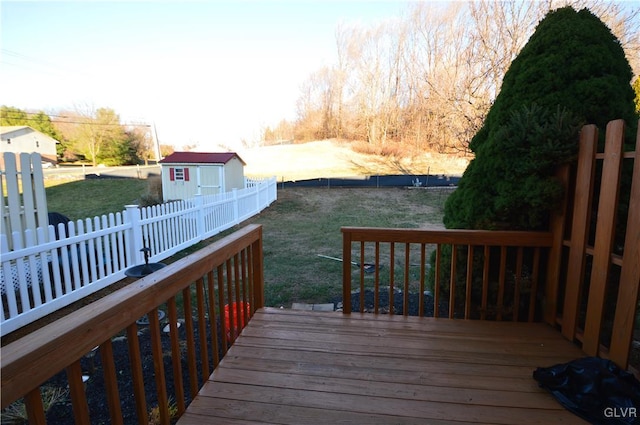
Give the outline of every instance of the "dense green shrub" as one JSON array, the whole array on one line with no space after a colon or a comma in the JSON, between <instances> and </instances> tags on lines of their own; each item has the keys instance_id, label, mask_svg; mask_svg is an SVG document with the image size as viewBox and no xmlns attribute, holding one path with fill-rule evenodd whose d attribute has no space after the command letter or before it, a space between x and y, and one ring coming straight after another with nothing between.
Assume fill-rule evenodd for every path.
<instances>
[{"instance_id":1,"label":"dense green shrub","mask_svg":"<svg viewBox=\"0 0 640 425\"><path fill-rule=\"evenodd\" d=\"M455 200L447 202L445 212L445 225L450 228L519 229L533 229L545 227L549 209L559 201L563 193L561 185L553 176L557 165L572 160L577 152L576 135L580 126L579 120L568 112L559 110L553 113L534 105L530 108L525 106L511 114L509 120L495 132L492 142L479 146L476 160L472 161L459 185Z\"/></svg>"},{"instance_id":2,"label":"dense green shrub","mask_svg":"<svg viewBox=\"0 0 640 425\"><path fill-rule=\"evenodd\" d=\"M456 191L449 197L445 209L444 225L449 228L479 228L542 229L546 227L548 214L563 194L552 177L557 166L571 159L577 149L577 123L595 123L603 134L607 121L623 117L632 128L627 133L634 137L637 120L634 110L634 92L630 84L632 73L619 42L607 27L587 9L576 11L569 6L549 13L539 24L535 32L505 74L501 90L487 116L483 126L469 143L476 156L465 172Z\"/></svg>"},{"instance_id":3,"label":"dense green shrub","mask_svg":"<svg viewBox=\"0 0 640 425\"><path fill-rule=\"evenodd\" d=\"M567 7L549 13L539 24L535 32L505 74L501 89L481 128L469 144L476 156L465 172L456 191L447 199L443 222L447 228L532 230L547 230L549 214L563 197L563 189L554 176L559 165L573 160L578 149L578 129L583 122L597 125L603 141L607 122L621 117L628 125L627 138L631 143L635 137L638 117L635 112L634 91L631 86L632 73L619 42L599 19L585 8L579 12ZM475 284L471 293L472 313L479 314L476 307L482 303L478 280L482 273L481 252L474 253L472 276ZM451 247L443 247L439 285L443 294L449 294ZM490 271L486 315L497 305L497 275ZM457 275L455 281L456 300L463 300L466 283ZM628 193L630 170L624 169L622 193ZM500 254L495 248L491 253L491 270L495 271ZM458 271L466 268L466 253L458 252ZM624 217L628 200L621 194L619 216ZM506 308L516 302L513 294L503 293ZM528 293L520 302L540 302L535 293ZM514 276L513 263L507 262L506 277ZM505 282L505 291L514 287L515 282ZM435 276L431 272L429 284L434 285ZM526 286L519 288L523 295L527 290ZM618 235L623 235L624 229L618 229ZM530 260L530 254L525 254L525 261ZM501 314L508 314L508 310L502 309Z\"/></svg>"}]
</instances>

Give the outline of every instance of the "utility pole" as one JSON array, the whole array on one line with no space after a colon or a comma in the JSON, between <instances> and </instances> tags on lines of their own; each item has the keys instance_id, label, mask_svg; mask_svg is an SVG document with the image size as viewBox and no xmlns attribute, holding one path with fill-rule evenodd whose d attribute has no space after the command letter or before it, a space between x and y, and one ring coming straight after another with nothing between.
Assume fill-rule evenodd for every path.
<instances>
[{"instance_id":1,"label":"utility pole","mask_svg":"<svg viewBox=\"0 0 640 425\"><path fill-rule=\"evenodd\" d=\"M160 146L154 121L152 121L152 126L151 124L152 130L152 138L154 142L154 148L156 164L162 159L161 155Z\"/></svg>"}]
</instances>

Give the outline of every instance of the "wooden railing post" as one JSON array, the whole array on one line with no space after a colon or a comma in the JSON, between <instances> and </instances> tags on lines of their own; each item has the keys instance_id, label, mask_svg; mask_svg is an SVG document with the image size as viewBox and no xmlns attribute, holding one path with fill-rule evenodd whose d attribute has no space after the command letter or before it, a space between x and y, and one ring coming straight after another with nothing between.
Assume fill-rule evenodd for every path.
<instances>
[{"instance_id":1,"label":"wooden railing post","mask_svg":"<svg viewBox=\"0 0 640 425\"><path fill-rule=\"evenodd\" d=\"M256 309L264 307L264 287L263 242L263 236L262 227L258 228L259 236L256 241L252 244L251 249L252 272L253 286L253 301L251 304L251 309L254 313Z\"/></svg>"},{"instance_id":2,"label":"wooden railing post","mask_svg":"<svg viewBox=\"0 0 640 425\"><path fill-rule=\"evenodd\" d=\"M592 265L583 342L583 350L587 355L594 356L598 354L600 342L600 334L606 296L607 282L609 275L615 233L616 215L618 208L618 198L623 150L624 130L624 120L611 121L607 126L604 159L602 170L601 187L598 208L593 261Z\"/></svg>"},{"instance_id":3,"label":"wooden railing post","mask_svg":"<svg viewBox=\"0 0 640 425\"><path fill-rule=\"evenodd\" d=\"M344 229L342 229L343 239L343 247L342 251L343 261L343 314L351 314L351 248L352 242L350 233Z\"/></svg>"},{"instance_id":4,"label":"wooden railing post","mask_svg":"<svg viewBox=\"0 0 640 425\"><path fill-rule=\"evenodd\" d=\"M595 156L597 148L598 130L595 125L588 125L583 127L580 136L580 144L578 158L578 166L575 187L574 207L571 231L570 252L568 262L568 269L562 320L562 335L569 340L574 340L576 331L584 272L586 247L590 217L595 165Z\"/></svg>"},{"instance_id":5,"label":"wooden railing post","mask_svg":"<svg viewBox=\"0 0 640 425\"><path fill-rule=\"evenodd\" d=\"M634 328L640 287L640 126L639 124L636 142L629 209L620 282L609 355L610 359L623 368L627 367Z\"/></svg>"}]
</instances>

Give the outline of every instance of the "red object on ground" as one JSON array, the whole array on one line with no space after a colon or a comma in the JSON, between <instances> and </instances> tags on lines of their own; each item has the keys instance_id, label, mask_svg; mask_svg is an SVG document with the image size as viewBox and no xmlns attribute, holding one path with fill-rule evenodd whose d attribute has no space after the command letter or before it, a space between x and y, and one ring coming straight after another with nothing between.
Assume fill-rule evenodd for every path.
<instances>
[{"instance_id":1,"label":"red object on ground","mask_svg":"<svg viewBox=\"0 0 640 425\"><path fill-rule=\"evenodd\" d=\"M224 308L225 316L225 327L227 334L227 339L231 341L231 321L233 322L234 330L234 339L238 336L245 324L245 316L250 310L250 304L245 302L245 303L234 303L226 304ZM240 308L240 314L239 318L236 318L238 310L238 304L239 304Z\"/></svg>"}]
</instances>

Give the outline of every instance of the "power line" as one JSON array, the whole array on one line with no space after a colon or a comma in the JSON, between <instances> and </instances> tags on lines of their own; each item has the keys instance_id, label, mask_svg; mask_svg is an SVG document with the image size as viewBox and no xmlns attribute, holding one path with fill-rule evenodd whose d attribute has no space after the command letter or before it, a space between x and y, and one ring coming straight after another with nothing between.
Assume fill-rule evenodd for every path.
<instances>
[{"instance_id":1,"label":"power line","mask_svg":"<svg viewBox=\"0 0 640 425\"><path fill-rule=\"evenodd\" d=\"M152 127L151 124L131 122L127 123L102 123L90 121L69 121L64 119L69 117L65 115L48 114L41 112L27 112L21 111L25 114L30 115L37 115L42 113L48 117L52 123L67 123L74 124L97 125L101 125L105 126L112 125L128 126L133 127ZM15 115L13 117L6 114L3 114L0 118L14 119L24 121L41 121L35 118L26 118ZM52 120L50 117L63 118L59 120ZM17 114L13 110L8 112L10 113Z\"/></svg>"},{"instance_id":2,"label":"power line","mask_svg":"<svg viewBox=\"0 0 640 425\"><path fill-rule=\"evenodd\" d=\"M1 62L14 66L29 67L33 68L33 64L38 65L43 65L53 70L53 72L41 69L41 67L37 68L37 72L52 75L65 75L74 74L85 77L92 78L90 74L85 73L76 69L70 70L63 67L55 63L36 58L14 51L6 49L0 49L2 55L0 56ZM20 60L27 62L26 64L13 64L4 61L4 56L8 56Z\"/></svg>"}]
</instances>

